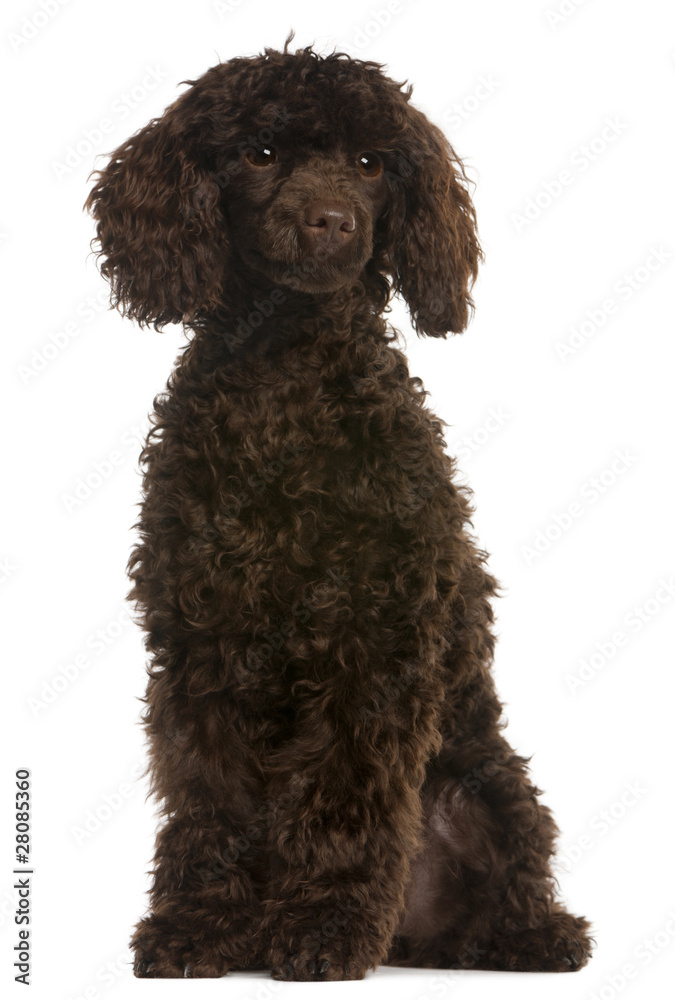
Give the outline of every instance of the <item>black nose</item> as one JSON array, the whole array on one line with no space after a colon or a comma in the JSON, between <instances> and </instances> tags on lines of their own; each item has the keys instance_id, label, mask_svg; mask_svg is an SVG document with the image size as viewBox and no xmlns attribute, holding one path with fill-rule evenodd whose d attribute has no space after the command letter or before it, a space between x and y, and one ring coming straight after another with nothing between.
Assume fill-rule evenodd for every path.
<instances>
[{"instance_id":1,"label":"black nose","mask_svg":"<svg viewBox=\"0 0 675 1000\"><path fill-rule=\"evenodd\" d=\"M345 244L353 237L356 227L354 215L345 205L337 201L317 201L306 207L305 216L306 230L311 239L316 241L315 245L325 247Z\"/></svg>"}]
</instances>

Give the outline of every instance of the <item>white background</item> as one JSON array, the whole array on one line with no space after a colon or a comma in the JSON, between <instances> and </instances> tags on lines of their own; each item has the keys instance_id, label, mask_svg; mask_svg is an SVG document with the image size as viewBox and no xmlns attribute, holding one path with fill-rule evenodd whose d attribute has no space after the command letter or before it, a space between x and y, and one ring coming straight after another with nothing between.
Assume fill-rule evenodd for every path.
<instances>
[{"instance_id":1,"label":"white background","mask_svg":"<svg viewBox=\"0 0 675 1000\"><path fill-rule=\"evenodd\" d=\"M477 184L475 198L486 259L476 290L477 314L466 334L443 341L416 339L401 304L392 319L406 336L411 372L422 378L476 499L475 530L505 591L497 606L499 638L495 669L514 747L532 758L531 769L562 829L558 869L562 894L572 910L593 920L598 944L594 960L579 974L525 975L378 969L361 982L312 987L332 996L451 997L670 997L675 949L672 780L673 468L673 93L675 81L675 15L666 0L567 0L373 3L234 0L216 7L206 0L22 1L3 5L1 36L4 109L0 265L3 278L3 536L0 551L4 647L0 867L0 976L13 977L12 805L15 768L33 770L33 997L54 999L192 994L255 998L307 996L308 986L234 973L223 983L177 984L133 979L126 943L143 909L156 820L139 774L145 758L139 716L145 683L143 636L125 617L126 567L141 490L137 459L154 394L162 390L184 336L178 327L158 336L106 310L107 288L88 253L94 224L82 211L96 155L108 153L178 96L180 81L197 77L219 60L281 46L293 26L296 42L383 62L394 79L414 82L414 102L445 129ZM80 479L95 484L84 500L68 507ZM562 356L560 348L582 326L575 349ZM570 682L592 658L582 683Z\"/></svg>"}]
</instances>

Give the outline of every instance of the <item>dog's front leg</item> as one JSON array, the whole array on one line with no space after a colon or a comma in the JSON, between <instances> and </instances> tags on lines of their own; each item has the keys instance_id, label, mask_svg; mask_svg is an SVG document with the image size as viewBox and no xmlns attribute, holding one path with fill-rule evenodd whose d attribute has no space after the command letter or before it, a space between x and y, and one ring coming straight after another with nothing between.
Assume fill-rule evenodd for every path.
<instances>
[{"instance_id":1,"label":"dog's front leg","mask_svg":"<svg viewBox=\"0 0 675 1000\"><path fill-rule=\"evenodd\" d=\"M336 980L364 978L367 971L385 960L403 905L411 858L420 847L422 820L420 789L426 760L439 743L434 707L440 701L434 684L404 678L401 664L393 669L379 701L370 695L359 696L359 686L333 680L313 685L312 699L304 702L297 721L295 738L275 753L270 782L285 805L278 813L267 842L272 866L270 890L261 928L270 941L268 959L275 980Z\"/></svg>"}]
</instances>

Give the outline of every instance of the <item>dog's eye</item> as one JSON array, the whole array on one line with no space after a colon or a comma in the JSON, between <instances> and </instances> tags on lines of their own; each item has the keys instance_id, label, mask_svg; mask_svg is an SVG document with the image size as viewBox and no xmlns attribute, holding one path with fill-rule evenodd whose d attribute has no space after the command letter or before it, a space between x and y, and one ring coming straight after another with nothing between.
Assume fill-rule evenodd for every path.
<instances>
[{"instance_id":1,"label":"dog's eye","mask_svg":"<svg viewBox=\"0 0 675 1000\"><path fill-rule=\"evenodd\" d=\"M270 147L262 147L258 149L253 148L246 151L246 156L249 162L256 166L268 166L274 164L277 159L277 151Z\"/></svg>"},{"instance_id":2,"label":"dog's eye","mask_svg":"<svg viewBox=\"0 0 675 1000\"><path fill-rule=\"evenodd\" d=\"M374 178L379 176L382 172L383 167L381 158L376 154L371 152L363 152L357 158L357 163L359 171L363 177Z\"/></svg>"}]
</instances>

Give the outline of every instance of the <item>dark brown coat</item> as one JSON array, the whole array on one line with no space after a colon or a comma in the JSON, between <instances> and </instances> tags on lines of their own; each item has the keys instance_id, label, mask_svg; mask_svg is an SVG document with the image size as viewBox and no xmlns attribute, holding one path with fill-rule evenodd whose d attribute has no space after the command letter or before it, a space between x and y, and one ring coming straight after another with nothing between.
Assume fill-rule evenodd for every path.
<instances>
[{"instance_id":1,"label":"dark brown coat","mask_svg":"<svg viewBox=\"0 0 675 1000\"><path fill-rule=\"evenodd\" d=\"M566 970L584 965L589 954L588 923L566 913L555 899L550 864L557 828L528 776L526 763L504 740L491 673L494 581L470 532L470 492L454 483L454 461L446 454L441 422L425 408L423 383L412 375L383 314L394 290L405 298L417 333L442 337L465 328L472 304L469 291L481 256L471 199L461 164L443 136L374 63L289 48L212 67L169 108L113 153L86 202L95 217L103 273L111 282L113 304L145 325L184 321L190 340L154 409L153 426L143 453L144 499L129 570L151 660L145 710L152 786L165 815L157 840L150 911L134 932L137 976L219 976L231 969L269 968L276 979L358 979L380 963L489 969Z\"/></svg>"}]
</instances>

